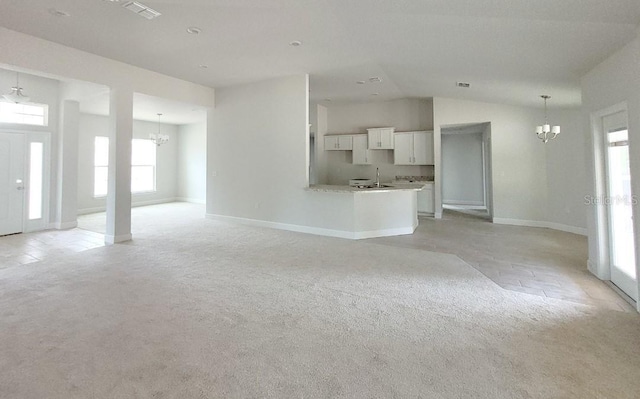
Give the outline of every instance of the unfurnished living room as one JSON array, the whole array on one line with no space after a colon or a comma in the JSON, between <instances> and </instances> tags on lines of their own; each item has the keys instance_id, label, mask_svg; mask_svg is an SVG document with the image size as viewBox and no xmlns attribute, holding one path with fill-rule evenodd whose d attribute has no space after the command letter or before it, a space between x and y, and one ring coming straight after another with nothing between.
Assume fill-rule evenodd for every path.
<instances>
[{"instance_id":1,"label":"unfurnished living room","mask_svg":"<svg viewBox=\"0 0 640 399\"><path fill-rule=\"evenodd\" d=\"M4 0L0 2L0 398L638 398L640 390L639 240L640 140L640 3L636 0L403 0L399 1L225 0L196 1L58 0Z\"/></svg>"}]
</instances>

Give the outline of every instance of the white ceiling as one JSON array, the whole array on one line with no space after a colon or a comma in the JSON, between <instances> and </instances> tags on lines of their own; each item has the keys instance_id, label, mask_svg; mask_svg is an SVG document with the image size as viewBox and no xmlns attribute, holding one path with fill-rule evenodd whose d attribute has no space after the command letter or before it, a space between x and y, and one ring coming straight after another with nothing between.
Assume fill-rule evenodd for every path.
<instances>
[{"instance_id":1,"label":"white ceiling","mask_svg":"<svg viewBox=\"0 0 640 399\"><path fill-rule=\"evenodd\" d=\"M311 74L311 96L313 100L358 101L404 97L443 96L541 107L540 94L551 94L550 107L580 105L579 77L635 36L640 19L640 0L157 0L141 0L163 14L150 22L121 7L124 1L86 0L2 0L1 26L207 86L217 87L300 73ZM202 29L201 35L188 35L185 29L194 25ZM355 84L374 76L382 78L382 83ZM70 17L57 17L48 11L52 8L67 12ZM471 89L462 89L455 86L456 81L471 82ZM302 47L289 46L292 40L303 41Z\"/></svg>"}]
</instances>

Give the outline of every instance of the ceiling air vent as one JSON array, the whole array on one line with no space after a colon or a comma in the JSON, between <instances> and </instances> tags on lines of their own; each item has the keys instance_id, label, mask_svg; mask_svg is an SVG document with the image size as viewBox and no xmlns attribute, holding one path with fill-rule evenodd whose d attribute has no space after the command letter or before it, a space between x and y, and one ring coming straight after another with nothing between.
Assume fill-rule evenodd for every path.
<instances>
[{"instance_id":1,"label":"ceiling air vent","mask_svg":"<svg viewBox=\"0 0 640 399\"><path fill-rule=\"evenodd\" d=\"M464 88L468 88L470 87L470 83L464 82L456 82L456 86L459 87Z\"/></svg>"},{"instance_id":2,"label":"ceiling air vent","mask_svg":"<svg viewBox=\"0 0 640 399\"><path fill-rule=\"evenodd\" d=\"M134 1L130 1L123 4L122 6L127 9L149 20L153 19L161 15L159 12L141 3Z\"/></svg>"}]
</instances>

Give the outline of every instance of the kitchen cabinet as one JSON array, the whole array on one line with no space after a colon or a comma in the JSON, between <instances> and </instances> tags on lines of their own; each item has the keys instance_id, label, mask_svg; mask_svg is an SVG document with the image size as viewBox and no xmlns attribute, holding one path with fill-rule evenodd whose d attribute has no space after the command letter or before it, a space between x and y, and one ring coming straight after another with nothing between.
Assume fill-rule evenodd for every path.
<instances>
[{"instance_id":1,"label":"kitchen cabinet","mask_svg":"<svg viewBox=\"0 0 640 399\"><path fill-rule=\"evenodd\" d=\"M367 129L368 133L368 149L394 149L394 134L395 128L390 127L388 128L373 128Z\"/></svg>"},{"instance_id":2,"label":"kitchen cabinet","mask_svg":"<svg viewBox=\"0 0 640 399\"><path fill-rule=\"evenodd\" d=\"M426 185L423 189L417 192L417 209L419 213L435 214L434 188L434 184L432 183Z\"/></svg>"},{"instance_id":3,"label":"kitchen cabinet","mask_svg":"<svg viewBox=\"0 0 640 399\"><path fill-rule=\"evenodd\" d=\"M353 146L352 141L352 135L333 135L331 136L325 136L324 138L325 150L352 150Z\"/></svg>"},{"instance_id":4,"label":"kitchen cabinet","mask_svg":"<svg viewBox=\"0 0 640 399\"><path fill-rule=\"evenodd\" d=\"M434 159L433 132L403 132L394 134L394 164L399 165L434 165Z\"/></svg>"},{"instance_id":5,"label":"kitchen cabinet","mask_svg":"<svg viewBox=\"0 0 640 399\"><path fill-rule=\"evenodd\" d=\"M352 156L352 163L354 164L367 165L371 164L370 151L368 147L368 135L362 134L357 135L353 135L352 138L353 139L352 144L353 151Z\"/></svg>"}]
</instances>

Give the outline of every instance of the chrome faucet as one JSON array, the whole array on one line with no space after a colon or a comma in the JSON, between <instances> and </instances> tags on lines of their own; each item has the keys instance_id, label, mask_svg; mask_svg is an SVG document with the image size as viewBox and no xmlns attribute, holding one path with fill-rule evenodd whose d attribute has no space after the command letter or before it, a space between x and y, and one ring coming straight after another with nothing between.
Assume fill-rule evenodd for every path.
<instances>
[{"instance_id":1,"label":"chrome faucet","mask_svg":"<svg viewBox=\"0 0 640 399\"><path fill-rule=\"evenodd\" d=\"M379 168L376 168L376 178L375 187L379 188L380 186L380 179Z\"/></svg>"}]
</instances>

